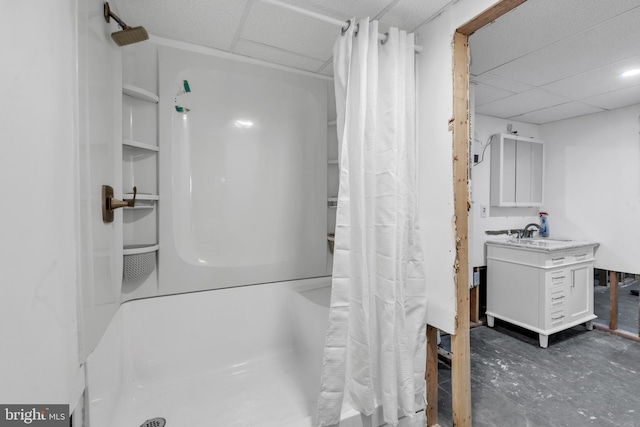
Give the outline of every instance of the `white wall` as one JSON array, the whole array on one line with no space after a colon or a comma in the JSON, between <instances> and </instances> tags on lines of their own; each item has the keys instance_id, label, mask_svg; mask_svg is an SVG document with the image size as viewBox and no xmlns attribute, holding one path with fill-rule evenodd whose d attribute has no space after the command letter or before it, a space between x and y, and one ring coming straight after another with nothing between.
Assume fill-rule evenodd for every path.
<instances>
[{"instance_id":1,"label":"white wall","mask_svg":"<svg viewBox=\"0 0 640 427\"><path fill-rule=\"evenodd\" d=\"M119 306L122 281L122 250L123 246L122 209L116 210L114 222L106 224L102 221L101 202L101 185L112 185L116 198L122 199L122 124L122 66L121 49L111 40L110 33L118 29L116 22L106 23L103 14L103 0L78 1L78 51L77 55L79 110L79 153L77 182L79 193L79 218L80 234L79 247L80 263L79 294L83 303L80 330L80 350L82 362L93 351Z\"/></svg>"},{"instance_id":2,"label":"white wall","mask_svg":"<svg viewBox=\"0 0 640 427\"><path fill-rule=\"evenodd\" d=\"M479 155L481 162L472 167L472 207L470 211L470 264L475 267L486 265L484 242L496 236L488 236L484 233L489 230L521 229L528 224L534 222L539 222L539 208L514 208L490 207L490 178L491 144L484 151L484 158L482 152L491 135L502 132L507 132L507 124L513 124L513 131L517 131L519 136L529 137L540 139L539 126L477 114L473 123L473 153ZM486 218L481 217L481 207L486 206Z\"/></svg>"},{"instance_id":3,"label":"white wall","mask_svg":"<svg viewBox=\"0 0 640 427\"><path fill-rule=\"evenodd\" d=\"M453 80L452 41L456 29L497 2L493 0L461 0L450 5L437 17L419 28L416 33L423 50L416 58L417 65L418 111L419 177L421 236L423 241L427 284L429 288L428 323L448 332L454 332L456 312L455 275L454 265L456 254L455 247L452 142L452 134L449 130L449 122L453 113Z\"/></svg>"},{"instance_id":4,"label":"white wall","mask_svg":"<svg viewBox=\"0 0 640 427\"><path fill-rule=\"evenodd\" d=\"M545 208L549 213L551 237L565 237L575 239L585 239L601 242L596 255L596 268L632 273L640 273L640 247L638 218L640 218L640 175L639 128L640 105L541 125L541 136L546 142L546 165Z\"/></svg>"},{"instance_id":5,"label":"white wall","mask_svg":"<svg viewBox=\"0 0 640 427\"><path fill-rule=\"evenodd\" d=\"M0 289L0 339L2 350L0 369L0 402L7 404L64 403L75 404L83 388L84 380L78 359L76 287L77 196L76 183L77 140L76 9L76 0L9 2L3 4L4 21L0 40L3 62L0 72L2 82L0 112L3 133L0 148L0 181L2 185L3 207L1 212L0 243L1 284Z\"/></svg>"}]
</instances>

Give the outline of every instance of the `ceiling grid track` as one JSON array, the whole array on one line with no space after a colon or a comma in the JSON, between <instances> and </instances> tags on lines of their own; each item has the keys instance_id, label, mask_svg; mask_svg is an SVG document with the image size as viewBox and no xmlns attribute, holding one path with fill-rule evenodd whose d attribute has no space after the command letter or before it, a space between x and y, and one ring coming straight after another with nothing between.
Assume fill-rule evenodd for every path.
<instances>
[{"instance_id":1,"label":"ceiling grid track","mask_svg":"<svg viewBox=\"0 0 640 427\"><path fill-rule=\"evenodd\" d=\"M237 44L240 39L248 16L254 3L257 0L249 0L245 7L243 14L237 28L232 42L228 52L235 53L236 48Z\"/></svg>"}]
</instances>

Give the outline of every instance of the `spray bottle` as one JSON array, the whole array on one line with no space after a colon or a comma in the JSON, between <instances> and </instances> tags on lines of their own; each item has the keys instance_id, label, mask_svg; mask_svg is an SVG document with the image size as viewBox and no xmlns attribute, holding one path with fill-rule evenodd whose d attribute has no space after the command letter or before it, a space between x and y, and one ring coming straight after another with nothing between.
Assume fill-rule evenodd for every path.
<instances>
[{"instance_id":1,"label":"spray bottle","mask_svg":"<svg viewBox=\"0 0 640 427\"><path fill-rule=\"evenodd\" d=\"M540 217L540 223L539 236L543 237L547 237L549 236L549 232L548 213L546 212L541 212L539 213Z\"/></svg>"}]
</instances>

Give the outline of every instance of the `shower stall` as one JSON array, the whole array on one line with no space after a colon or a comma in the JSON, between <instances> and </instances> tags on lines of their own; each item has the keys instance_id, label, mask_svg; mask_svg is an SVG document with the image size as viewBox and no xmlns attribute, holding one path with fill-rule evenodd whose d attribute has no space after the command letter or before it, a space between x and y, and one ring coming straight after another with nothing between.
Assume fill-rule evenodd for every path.
<instances>
[{"instance_id":1,"label":"shower stall","mask_svg":"<svg viewBox=\"0 0 640 427\"><path fill-rule=\"evenodd\" d=\"M123 134L125 141L144 140L147 153L127 142L123 150L123 187L136 185L141 193L157 194L147 208L129 209L124 215L125 244L146 243L157 246L157 267L143 278L123 281L122 304L93 354L87 360L91 427L135 426L161 418L168 427L178 425L292 426L311 427L318 394L331 288L331 254L326 236L335 224L335 208L328 200L337 194L337 165L330 160L337 156L333 86L331 79L175 42L160 41L127 47L123 54L123 86L158 95L156 106L123 95ZM362 422L359 412L344 406L342 427L360 427ZM379 412L372 420L379 425ZM150 142L157 138L157 148Z\"/></svg>"}]
</instances>

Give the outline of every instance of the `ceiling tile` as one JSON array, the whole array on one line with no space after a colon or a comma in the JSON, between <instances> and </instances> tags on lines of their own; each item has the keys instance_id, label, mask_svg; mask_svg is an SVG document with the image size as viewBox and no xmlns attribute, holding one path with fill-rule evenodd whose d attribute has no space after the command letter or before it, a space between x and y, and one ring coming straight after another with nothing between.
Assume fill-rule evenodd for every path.
<instances>
[{"instance_id":1,"label":"ceiling tile","mask_svg":"<svg viewBox=\"0 0 640 427\"><path fill-rule=\"evenodd\" d=\"M360 19L368 17L373 18L386 8L386 7L395 0L351 0L347 1L343 0L285 0L300 7L306 8L340 19L346 20L352 18Z\"/></svg>"},{"instance_id":2,"label":"ceiling tile","mask_svg":"<svg viewBox=\"0 0 640 427\"><path fill-rule=\"evenodd\" d=\"M506 118L549 107L565 103L569 101L568 99L536 89L520 93L501 99L497 101L476 107L476 113L497 117Z\"/></svg>"},{"instance_id":3,"label":"ceiling tile","mask_svg":"<svg viewBox=\"0 0 640 427\"><path fill-rule=\"evenodd\" d=\"M282 49L324 61L331 58L334 43L340 34L340 29L334 25L279 7L270 4L257 1L253 5L245 23L241 38Z\"/></svg>"},{"instance_id":4,"label":"ceiling tile","mask_svg":"<svg viewBox=\"0 0 640 427\"><path fill-rule=\"evenodd\" d=\"M400 0L395 4L380 18L380 29L383 33L387 31L389 27L396 27L407 32L411 32L446 5L451 1L449 0L431 0L427 2L423 0Z\"/></svg>"},{"instance_id":5,"label":"ceiling tile","mask_svg":"<svg viewBox=\"0 0 640 427\"><path fill-rule=\"evenodd\" d=\"M584 99L583 102L603 108L610 109L615 109L637 104L640 104L640 85L596 96Z\"/></svg>"},{"instance_id":6,"label":"ceiling tile","mask_svg":"<svg viewBox=\"0 0 640 427\"><path fill-rule=\"evenodd\" d=\"M472 52L481 51L482 55L474 60L470 70L474 74L480 74L589 28L639 6L637 1L619 0L538 0L526 2L470 37L470 47Z\"/></svg>"},{"instance_id":7,"label":"ceiling tile","mask_svg":"<svg viewBox=\"0 0 640 427\"><path fill-rule=\"evenodd\" d=\"M575 100L578 100L633 86L640 84L640 75L636 78L627 78L621 77L621 73L627 70L636 68L640 70L640 55L599 68L584 73L569 77L541 87L542 89L568 97Z\"/></svg>"},{"instance_id":8,"label":"ceiling tile","mask_svg":"<svg viewBox=\"0 0 640 427\"><path fill-rule=\"evenodd\" d=\"M273 63L314 72L318 70L324 63L324 61L300 55L284 50L270 46L263 45L255 42L243 40L239 40L236 46L235 53L246 56L267 61Z\"/></svg>"},{"instance_id":9,"label":"ceiling tile","mask_svg":"<svg viewBox=\"0 0 640 427\"><path fill-rule=\"evenodd\" d=\"M501 89L481 83L473 83L473 86L475 94L475 105L479 106L499 100L515 94L515 93Z\"/></svg>"},{"instance_id":10,"label":"ceiling tile","mask_svg":"<svg viewBox=\"0 0 640 427\"><path fill-rule=\"evenodd\" d=\"M478 76L472 76L471 80L477 82L482 83L501 89L516 93L527 91L533 89L534 87L530 85L493 74L489 73L485 73Z\"/></svg>"},{"instance_id":11,"label":"ceiling tile","mask_svg":"<svg viewBox=\"0 0 640 427\"><path fill-rule=\"evenodd\" d=\"M539 86L553 82L571 75L588 71L616 61L640 54L640 24L640 7L554 44L544 49L525 56L492 70L492 73L527 83L535 86Z\"/></svg>"},{"instance_id":12,"label":"ceiling tile","mask_svg":"<svg viewBox=\"0 0 640 427\"><path fill-rule=\"evenodd\" d=\"M217 0L213 2L209 0L191 0L187 3L170 0L112 0L114 12L130 26L144 26L149 33L158 36L223 50L229 49L247 4L247 0Z\"/></svg>"},{"instance_id":13,"label":"ceiling tile","mask_svg":"<svg viewBox=\"0 0 640 427\"><path fill-rule=\"evenodd\" d=\"M576 102L567 103L531 112L521 115L509 117L511 119L527 123L539 124L543 124L566 119L579 116L596 113L604 111L603 109Z\"/></svg>"}]
</instances>

